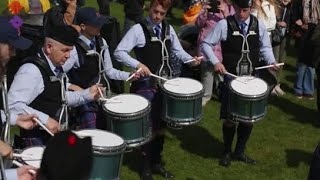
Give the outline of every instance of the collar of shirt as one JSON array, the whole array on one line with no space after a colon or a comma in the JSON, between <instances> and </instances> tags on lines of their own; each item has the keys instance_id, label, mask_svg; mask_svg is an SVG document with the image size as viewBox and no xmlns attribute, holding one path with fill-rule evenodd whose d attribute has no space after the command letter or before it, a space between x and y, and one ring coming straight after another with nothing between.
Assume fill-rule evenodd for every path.
<instances>
[{"instance_id":1,"label":"collar of shirt","mask_svg":"<svg viewBox=\"0 0 320 180\"><path fill-rule=\"evenodd\" d=\"M152 21L149 16L146 18L147 22L152 26L153 30L158 24L152 22ZM162 23L159 24L161 29L162 29Z\"/></svg>"},{"instance_id":2,"label":"collar of shirt","mask_svg":"<svg viewBox=\"0 0 320 180\"><path fill-rule=\"evenodd\" d=\"M79 38L80 39L84 42L90 47L91 40L90 40L84 36L82 35L80 35Z\"/></svg>"},{"instance_id":3,"label":"collar of shirt","mask_svg":"<svg viewBox=\"0 0 320 180\"><path fill-rule=\"evenodd\" d=\"M51 60L49 60L48 56L44 53L43 49L41 49L47 61L52 72L57 76L58 73L54 71L56 68L53 64ZM39 53L38 56L40 57Z\"/></svg>"},{"instance_id":4,"label":"collar of shirt","mask_svg":"<svg viewBox=\"0 0 320 180\"><path fill-rule=\"evenodd\" d=\"M245 23L246 23L245 31L247 31L250 23L250 16L243 22ZM237 18L235 18L236 21L239 26L240 30L241 29L240 25L242 22L243 21L241 21Z\"/></svg>"}]
</instances>

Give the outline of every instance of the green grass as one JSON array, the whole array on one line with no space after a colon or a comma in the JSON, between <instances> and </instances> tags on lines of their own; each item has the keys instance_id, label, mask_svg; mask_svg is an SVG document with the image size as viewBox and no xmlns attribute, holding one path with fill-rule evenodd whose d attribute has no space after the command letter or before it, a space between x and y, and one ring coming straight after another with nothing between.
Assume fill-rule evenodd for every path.
<instances>
[{"instance_id":1,"label":"green grass","mask_svg":"<svg viewBox=\"0 0 320 180\"><path fill-rule=\"evenodd\" d=\"M254 180L258 179L295 180L306 179L308 172L309 164L313 150L319 141L319 128L320 122L319 115L316 109L315 100L296 99L293 94L293 83L295 76L295 53L292 47L287 58L287 63L284 67L284 71L282 79L283 84L282 87L286 91L286 95L282 97L270 97L267 114L264 119L255 124L246 152L258 161L257 165L252 166L237 162L233 162L229 168L224 168L218 165L218 162L223 150L223 144L221 134L221 124L218 113L220 104L216 99L211 100L204 109L204 117L198 124L187 127L181 130L167 130L165 145L163 156L167 168L175 174L175 179L182 180L243 179ZM124 160L121 172L122 179L139 179L138 172L140 159L140 155L136 152L132 152L124 154ZM122 26L124 16L123 12L123 8L121 4L111 3L111 12L113 16L117 17ZM96 6L95 0L87 0L87 6ZM179 27L180 19L176 19L170 23L173 23L175 28ZM181 17L181 10L174 9L174 13L176 17ZM4 0L0 0L0 7L3 7ZM155 179L161 179L161 176L155 176Z\"/></svg>"}]
</instances>

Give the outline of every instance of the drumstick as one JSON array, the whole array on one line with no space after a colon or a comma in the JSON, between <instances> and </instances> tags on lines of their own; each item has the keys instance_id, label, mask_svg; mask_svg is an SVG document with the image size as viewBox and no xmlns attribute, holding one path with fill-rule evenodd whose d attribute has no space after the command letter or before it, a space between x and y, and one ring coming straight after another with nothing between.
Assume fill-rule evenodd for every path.
<instances>
[{"instance_id":1,"label":"drumstick","mask_svg":"<svg viewBox=\"0 0 320 180\"><path fill-rule=\"evenodd\" d=\"M162 77L154 74L152 73L150 73L150 76L160 79L165 80L163 81L168 81L168 79Z\"/></svg>"},{"instance_id":2,"label":"drumstick","mask_svg":"<svg viewBox=\"0 0 320 180\"><path fill-rule=\"evenodd\" d=\"M100 101L102 101L114 103L121 103L121 101L113 100L105 98L99 98Z\"/></svg>"},{"instance_id":3,"label":"drumstick","mask_svg":"<svg viewBox=\"0 0 320 180\"><path fill-rule=\"evenodd\" d=\"M41 121L36 118L33 118L34 121L38 124L52 136L54 136L54 135ZM23 109L27 114L31 114L27 109L23 108Z\"/></svg>"},{"instance_id":4,"label":"drumstick","mask_svg":"<svg viewBox=\"0 0 320 180\"><path fill-rule=\"evenodd\" d=\"M103 98L104 98L104 96L100 88L98 86L98 91L100 96Z\"/></svg>"},{"instance_id":5,"label":"drumstick","mask_svg":"<svg viewBox=\"0 0 320 180\"><path fill-rule=\"evenodd\" d=\"M13 160L12 163L19 167L23 166L24 165L19 162L15 160ZM36 175L36 171L32 169L29 169L28 172L34 175Z\"/></svg>"},{"instance_id":6,"label":"drumstick","mask_svg":"<svg viewBox=\"0 0 320 180\"><path fill-rule=\"evenodd\" d=\"M239 77L231 73L227 72L224 73L232 77L237 78Z\"/></svg>"},{"instance_id":7,"label":"drumstick","mask_svg":"<svg viewBox=\"0 0 320 180\"><path fill-rule=\"evenodd\" d=\"M268 65L255 68L255 70L263 69L268 68L275 66L281 66L285 64L283 63L280 63L276 64L272 65L274 64L270 65Z\"/></svg>"},{"instance_id":8,"label":"drumstick","mask_svg":"<svg viewBox=\"0 0 320 180\"><path fill-rule=\"evenodd\" d=\"M192 62L196 60L194 57L193 59L185 61L184 64L186 64ZM197 58L202 59L205 57L201 56Z\"/></svg>"},{"instance_id":9,"label":"drumstick","mask_svg":"<svg viewBox=\"0 0 320 180\"><path fill-rule=\"evenodd\" d=\"M141 68L140 68L128 78L125 80L128 81L134 77L135 73L137 73L141 71L143 69Z\"/></svg>"},{"instance_id":10,"label":"drumstick","mask_svg":"<svg viewBox=\"0 0 320 180\"><path fill-rule=\"evenodd\" d=\"M31 155L27 155L21 154L13 153L14 158L15 157L28 158L32 159L35 158Z\"/></svg>"},{"instance_id":11,"label":"drumstick","mask_svg":"<svg viewBox=\"0 0 320 180\"><path fill-rule=\"evenodd\" d=\"M238 79L236 79L239 77L231 73L227 72L224 73L232 77L237 78L235 79L235 80L242 83L247 84L247 83L242 81Z\"/></svg>"}]
</instances>

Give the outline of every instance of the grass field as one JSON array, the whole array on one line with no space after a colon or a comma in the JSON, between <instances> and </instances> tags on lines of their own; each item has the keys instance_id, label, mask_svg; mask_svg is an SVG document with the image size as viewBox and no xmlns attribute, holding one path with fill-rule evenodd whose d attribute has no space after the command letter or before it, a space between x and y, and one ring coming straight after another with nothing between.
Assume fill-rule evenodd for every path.
<instances>
[{"instance_id":1,"label":"grass field","mask_svg":"<svg viewBox=\"0 0 320 180\"><path fill-rule=\"evenodd\" d=\"M282 87L285 91L286 95L282 97L270 97L267 113L264 119L255 124L246 152L250 156L258 161L257 165L253 166L244 164L239 162L233 162L229 168L225 168L218 165L218 162L223 150L223 146L221 128L221 123L218 118L218 113L220 105L217 99L213 99L204 109L204 116L200 123L185 128L181 130L167 130L164 150L163 155L166 167L175 174L175 179L184 180L248 179L253 180L261 179L292 180L296 180L306 179L313 150L319 141L319 131L320 123L319 114L316 109L315 100L297 99L293 94L293 82L295 78L295 50L291 46L287 59L282 79ZM124 160L121 172L121 179L140 179L137 172L140 164L139 154L135 152L124 154ZM111 3L111 15L116 16L122 25L124 16L122 4ZM96 7L96 0L87 0L87 5ZM174 9L174 13L176 17L181 17L181 10ZM170 23L174 23L176 29L182 20L176 19ZM1 9L5 6L5 0L0 0ZM161 179L161 176L155 176L155 179Z\"/></svg>"}]
</instances>

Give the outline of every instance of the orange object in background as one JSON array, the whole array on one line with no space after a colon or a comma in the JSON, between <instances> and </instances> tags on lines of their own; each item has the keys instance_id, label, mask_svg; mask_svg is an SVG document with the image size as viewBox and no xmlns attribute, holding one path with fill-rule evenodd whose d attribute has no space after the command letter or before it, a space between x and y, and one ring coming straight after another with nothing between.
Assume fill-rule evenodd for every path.
<instances>
[{"instance_id":1,"label":"orange object in background","mask_svg":"<svg viewBox=\"0 0 320 180\"><path fill-rule=\"evenodd\" d=\"M183 17L183 24L194 24L202 8L202 4L200 3L198 3L192 6L186 11L184 12Z\"/></svg>"}]
</instances>

